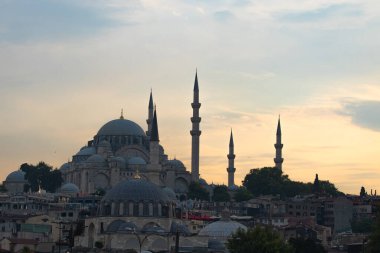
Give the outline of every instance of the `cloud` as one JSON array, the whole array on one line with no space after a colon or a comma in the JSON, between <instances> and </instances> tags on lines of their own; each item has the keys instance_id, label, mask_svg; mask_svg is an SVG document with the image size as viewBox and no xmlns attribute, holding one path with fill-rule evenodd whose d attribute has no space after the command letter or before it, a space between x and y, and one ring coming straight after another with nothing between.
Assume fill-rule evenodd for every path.
<instances>
[{"instance_id":1,"label":"cloud","mask_svg":"<svg viewBox=\"0 0 380 253\"><path fill-rule=\"evenodd\" d=\"M223 22L228 21L234 18L234 17L233 13L227 10L222 10L224 11L218 11L214 13L214 16L217 21Z\"/></svg>"},{"instance_id":2,"label":"cloud","mask_svg":"<svg viewBox=\"0 0 380 253\"><path fill-rule=\"evenodd\" d=\"M340 114L350 116L353 124L362 127L377 131L380 131L380 101L370 101L352 100L343 102L343 108L340 112Z\"/></svg>"},{"instance_id":3,"label":"cloud","mask_svg":"<svg viewBox=\"0 0 380 253\"><path fill-rule=\"evenodd\" d=\"M19 1L2 1L0 8L0 41L13 42L17 42L32 41L48 39L64 39L68 37L74 37L92 34L106 27L118 24L119 22L107 16L111 9L101 8L97 5L86 5L80 4L76 1L53 1L45 0L35 1L21 0Z\"/></svg>"},{"instance_id":4,"label":"cloud","mask_svg":"<svg viewBox=\"0 0 380 253\"><path fill-rule=\"evenodd\" d=\"M359 6L350 4L333 4L335 5L324 6L311 10L307 10L295 12L289 12L280 16L280 20L286 21L297 22L312 22L327 19L338 16L350 16L348 17L357 16L361 16L363 13Z\"/></svg>"}]
</instances>

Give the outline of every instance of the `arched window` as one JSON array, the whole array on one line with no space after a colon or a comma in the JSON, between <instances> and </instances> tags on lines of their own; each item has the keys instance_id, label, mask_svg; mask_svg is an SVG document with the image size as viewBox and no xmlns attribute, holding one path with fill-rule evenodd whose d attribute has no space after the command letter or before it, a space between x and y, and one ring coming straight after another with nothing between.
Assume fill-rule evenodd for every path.
<instances>
[{"instance_id":1,"label":"arched window","mask_svg":"<svg viewBox=\"0 0 380 253\"><path fill-rule=\"evenodd\" d=\"M140 201L138 208L138 216L144 216L144 204L141 202Z\"/></svg>"},{"instance_id":2,"label":"arched window","mask_svg":"<svg viewBox=\"0 0 380 253\"><path fill-rule=\"evenodd\" d=\"M150 202L148 205L148 216L153 216L153 203Z\"/></svg>"}]
</instances>

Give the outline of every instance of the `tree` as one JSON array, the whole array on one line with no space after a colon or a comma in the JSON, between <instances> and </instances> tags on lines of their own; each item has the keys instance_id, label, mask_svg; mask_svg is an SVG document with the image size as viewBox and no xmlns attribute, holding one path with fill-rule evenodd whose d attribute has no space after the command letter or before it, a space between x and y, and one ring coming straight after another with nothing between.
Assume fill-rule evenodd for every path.
<instances>
[{"instance_id":1,"label":"tree","mask_svg":"<svg viewBox=\"0 0 380 253\"><path fill-rule=\"evenodd\" d=\"M322 245L317 243L313 240L309 238L306 239L302 238L291 238L289 239L289 243L294 249L294 253L306 253L304 252L311 253L327 253L327 252Z\"/></svg>"},{"instance_id":2,"label":"tree","mask_svg":"<svg viewBox=\"0 0 380 253\"><path fill-rule=\"evenodd\" d=\"M341 195L342 193L338 191L334 185L328 181L319 180L313 184L294 181L289 179L288 175L283 174L282 170L275 167L266 167L259 169L252 169L245 177L243 181L243 185L255 196L264 195L279 195L282 197L292 197L296 195L311 194L315 192L316 183L320 192L323 193L334 196Z\"/></svg>"},{"instance_id":3,"label":"tree","mask_svg":"<svg viewBox=\"0 0 380 253\"><path fill-rule=\"evenodd\" d=\"M367 193L365 189L364 186L362 186L360 192L360 197L364 197L368 194Z\"/></svg>"},{"instance_id":4,"label":"tree","mask_svg":"<svg viewBox=\"0 0 380 253\"><path fill-rule=\"evenodd\" d=\"M209 192L202 186L197 182L191 182L189 186L188 199L195 199L204 200L208 201L210 199Z\"/></svg>"},{"instance_id":5,"label":"tree","mask_svg":"<svg viewBox=\"0 0 380 253\"><path fill-rule=\"evenodd\" d=\"M365 252L368 253L380 253L380 211L378 211L376 215L376 219L373 230L370 236L369 237L368 245L365 248Z\"/></svg>"},{"instance_id":6,"label":"tree","mask_svg":"<svg viewBox=\"0 0 380 253\"><path fill-rule=\"evenodd\" d=\"M374 222L373 218L360 218L362 219L356 218L351 221L351 226L353 234L354 233L366 233L368 234L372 232L374 227Z\"/></svg>"},{"instance_id":7,"label":"tree","mask_svg":"<svg viewBox=\"0 0 380 253\"><path fill-rule=\"evenodd\" d=\"M20 166L20 170L25 171L25 179L29 182L29 186L24 189L28 191L30 186L31 192L37 192L40 187L45 190L49 192L54 192L60 187L63 182L62 176L60 171L56 169L54 171L53 167L42 161L35 165L25 163Z\"/></svg>"},{"instance_id":8,"label":"tree","mask_svg":"<svg viewBox=\"0 0 380 253\"><path fill-rule=\"evenodd\" d=\"M230 201L230 195L229 195L227 186L223 185L218 185L214 187L213 192L213 198L212 196L213 201L218 202L226 202Z\"/></svg>"},{"instance_id":9,"label":"tree","mask_svg":"<svg viewBox=\"0 0 380 253\"><path fill-rule=\"evenodd\" d=\"M103 242L99 241L96 241L95 243L95 247L99 249L102 249L104 245Z\"/></svg>"},{"instance_id":10,"label":"tree","mask_svg":"<svg viewBox=\"0 0 380 253\"><path fill-rule=\"evenodd\" d=\"M238 188L234 195L234 197L235 201L239 202L246 201L252 198L252 194L243 186L242 186Z\"/></svg>"},{"instance_id":11,"label":"tree","mask_svg":"<svg viewBox=\"0 0 380 253\"><path fill-rule=\"evenodd\" d=\"M30 248L26 246L24 246L21 251L23 253L31 253L32 252Z\"/></svg>"},{"instance_id":12,"label":"tree","mask_svg":"<svg viewBox=\"0 0 380 253\"><path fill-rule=\"evenodd\" d=\"M282 171L276 167L265 167L260 169L252 169L249 174L246 175L244 181L243 179L243 184L252 194L256 196L263 195L274 195L282 192L283 181L284 182L288 180L287 176L282 175Z\"/></svg>"},{"instance_id":13,"label":"tree","mask_svg":"<svg viewBox=\"0 0 380 253\"><path fill-rule=\"evenodd\" d=\"M255 253L259 252L272 253L289 253L293 252L292 247L287 244L280 236L278 233L268 228L254 227L256 228L249 228L246 230L239 229L236 233L233 234L231 239L229 239L227 243L227 247L231 253Z\"/></svg>"}]
</instances>

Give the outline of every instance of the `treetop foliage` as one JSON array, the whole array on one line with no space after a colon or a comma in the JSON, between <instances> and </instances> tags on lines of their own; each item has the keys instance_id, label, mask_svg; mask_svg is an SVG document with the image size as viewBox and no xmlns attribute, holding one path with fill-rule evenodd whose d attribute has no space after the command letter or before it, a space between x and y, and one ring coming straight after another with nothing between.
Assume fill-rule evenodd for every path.
<instances>
[{"instance_id":1,"label":"treetop foliage","mask_svg":"<svg viewBox=\"0 0 380 253\"><path fill-rule=\"evenodd\" d=\"M256 228L249 228L246 230L239 229L237 232L232 235L231 239L228 240L227 247L231 253L254 253L258 252L275 253L289 253L293 252L293 248L283 240L278 233L268 228L254 227Z\"/></svg>"},{"instance_id":2,"label":"treetop foliage","mask_svg":"<svg viewBox=\"0 0 380 253\"><path fill-rule=\"evenodd\" d=\"M42 161L34 165L25 163L20 166L20 170L25 171L25 178L29 183L28 187L29 187L32 192L37 192L40 187L48 192L54 192L60 187L63 182L62 176L60 171L56 169Z\"/></svg>"},{"instance_id":3,"label":"treetop foliage","mask_svg":"<svg viewBox=\"0 0 380 253\"><path fill-rule=\"evenodd\" d=\"M212 197L213 201L218 202L226 202L230 201L230 195L229 195L227 186L223 185L216 185L213 190L213 195Z\"/></svg>"},{"instance_id":4,"label":"treetop foliage","mask_svg":"<svg viewBox=\"0 0 380 253\"><path fill-rule=\"evenodd\" d=\"M243 181L243 185L255 196L266 195L279 195L282 197L292 197L297 195L310 194L326 194L334 196L341 195L342 193L338 191L336 187L331 182L327 181L318 180L318 187L315 187L315 183L305 183L301 182L293 181L289 179L288 175L283 174L282 170L281 170L276 167L265 167L260 169L252 169L245 177Z\"/></svg>"},{"instance_id":5,"label":"treetop foliage","mask_svg":"<svg viewBox=\"0 0 380 253\"><path fill-rule=\"evenodd\" d=\"M208 201L210 200L210 196L209 193L200 183L196 182L191 182L189 186L188 198L191 199L195 199Z\"/></svg>"}]
</instances>

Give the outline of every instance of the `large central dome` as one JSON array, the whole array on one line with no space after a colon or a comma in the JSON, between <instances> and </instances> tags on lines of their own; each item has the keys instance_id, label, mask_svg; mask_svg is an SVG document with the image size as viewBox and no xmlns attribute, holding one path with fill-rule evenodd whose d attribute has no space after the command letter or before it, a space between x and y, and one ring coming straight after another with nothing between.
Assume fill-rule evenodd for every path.
<instances>
[{"instance_id":1,"label":"large central dome","mask_svg":"<svg viewBox=\"0 0 380 253\"><path fill-rule=\"evenodd\" d=\"M120 118L121 119L117 119L110 121L101 127L97 134L97 135L102 136L121 136L132 135L143 136L145 135L144 131L139 125L132 121L126 119Z\"/></svg>"}]
</instances>

